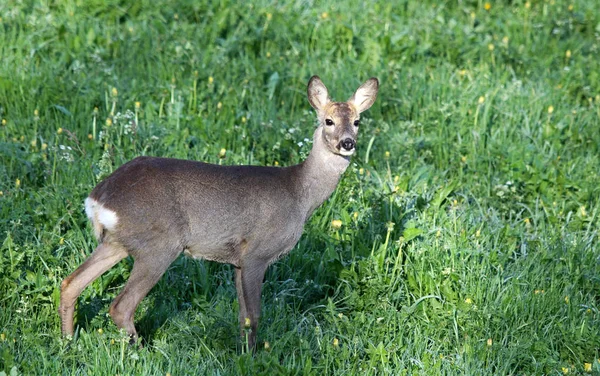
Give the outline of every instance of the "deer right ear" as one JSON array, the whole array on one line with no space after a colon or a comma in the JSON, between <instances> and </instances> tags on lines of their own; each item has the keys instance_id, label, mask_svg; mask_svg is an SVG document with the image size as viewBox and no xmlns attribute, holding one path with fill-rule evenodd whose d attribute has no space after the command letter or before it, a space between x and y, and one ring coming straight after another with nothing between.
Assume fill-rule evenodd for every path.
<instances>
[{"instance_id":1,"label":"deer right ear","mask_svg":"<svg viewBox=\"0 0 600 376\"><path fill-rule=\"evenodd\" d=\"M307 89L308 99L311 105L315 110L320 111L326 104L330 102L328 94L328 90L319 77L315 75L309 81Z\"/></svg>"}]
</instances>

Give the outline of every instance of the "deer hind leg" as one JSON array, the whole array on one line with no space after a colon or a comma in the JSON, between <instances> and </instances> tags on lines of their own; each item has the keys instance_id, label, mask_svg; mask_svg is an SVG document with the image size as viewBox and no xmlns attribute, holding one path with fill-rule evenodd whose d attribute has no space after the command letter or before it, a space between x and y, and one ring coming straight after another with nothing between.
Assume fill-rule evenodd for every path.
<instances>
[{"instance_id":1,"label":"deer hind leg","mask_svg":"<svg viewBox=\"0 0 600 376\"><path fill-rule=\"evenodd\" d=\"M102 274L127 256L127 252L121 247L113 244L104 243L99 245L89 257L73 273L63 280L61 284L61 289L59 313L61 319L62 335L73 335L74 331L74 322L73 324L75 302L83 290L87 286Z\"/></svg>"},{"instance_id":2,"label":"deer hind leg","mask_svg":"<svg viewBox=\"0 0 600 376\"><path fill-rule=\"evenodd\" d=\"M109 312L117 327L124 329L130 335L132 344L137 340L137 333L134 324L134 314L138 305L160 279L172 262L176 259L180 252L165 252L156 257L156 253L149 252L141 255L146 257L142 257L134 258L134 265L128 281L120 294L115 299L111 305Z\"/></svg>"}]
</instances>

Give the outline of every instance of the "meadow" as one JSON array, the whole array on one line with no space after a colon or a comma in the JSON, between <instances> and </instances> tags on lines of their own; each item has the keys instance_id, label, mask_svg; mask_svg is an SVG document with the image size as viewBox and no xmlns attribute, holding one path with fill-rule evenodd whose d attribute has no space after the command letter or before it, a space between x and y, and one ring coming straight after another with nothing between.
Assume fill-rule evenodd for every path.
<instances>
[{"instance_id":1,"label":"meadow","mask_svg":"<svg viewBox=\"0 0 600 376\"><path fill-rule=\"evenodd\" d=\"M598 245L600 205L600 14L596 1L373 1L369 2L296 0L237 2L233 1L7 0L0 3L0 353L0 375L38 374L125 375L249 374L330 375L527 375L600 374L600 257ZM250 355L239 340L233 266L180 257L137 309L136 322L142 346L130 346L109 318L107 310L131 271L132 259L125 259L82 292L76 310L77 334L71 339L61 339L58 309L60 283L97 245L83 209L83 200L95 185L117 167L139 155L185 158L220 164L289 165L301 162L310 150L316 117L306 98L306 85L311 75L319 74L335 100L346 100L363 80L376 75L381 83L377 102L362 118L357 152L337 189L308 222L300 242L287 256L270 266L264 281L258 352Z\"/></svg>"}]
</instances>

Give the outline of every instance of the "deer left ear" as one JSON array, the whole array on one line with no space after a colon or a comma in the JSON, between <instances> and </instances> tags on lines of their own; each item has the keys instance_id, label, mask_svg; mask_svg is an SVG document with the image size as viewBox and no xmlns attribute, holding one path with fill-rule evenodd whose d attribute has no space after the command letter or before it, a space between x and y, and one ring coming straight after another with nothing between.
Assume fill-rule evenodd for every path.
<instances>
[{"instance_id":1,"label":"deer left ear","mask_svg":"<svg viewBox=\"0 0 600 376\"><path fill-rule=\"evenodd\" d=\"M357 108L359 113L363 112L370 108L374 102L377 96L379 85L378 79L373 77L369 79L365 82L358 88L354 94L348 101L353 104Z\"/></svg>"}]
</instances>

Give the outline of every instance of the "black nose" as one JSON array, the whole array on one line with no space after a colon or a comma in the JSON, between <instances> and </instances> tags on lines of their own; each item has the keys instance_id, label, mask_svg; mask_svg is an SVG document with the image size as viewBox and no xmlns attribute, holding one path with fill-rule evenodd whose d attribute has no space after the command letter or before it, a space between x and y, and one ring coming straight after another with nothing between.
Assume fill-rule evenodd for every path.
<instances>
[{"instance_id":1,"label":"black nose","mask_svg":"<svg viewBox=\"0 0 600 376\"><path fill-rule=\"evenodd\" d=\"M350 138L346 138L340 142L340 147L348 151L349 151L353 150L355 146L355 142L354 140Z\"/></svg>"}]
</instances>

